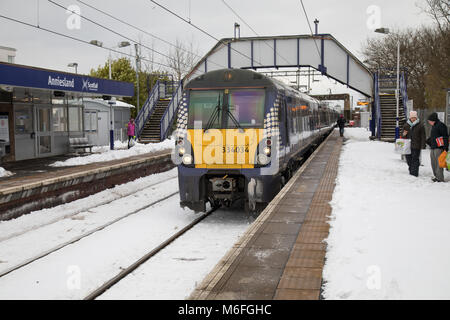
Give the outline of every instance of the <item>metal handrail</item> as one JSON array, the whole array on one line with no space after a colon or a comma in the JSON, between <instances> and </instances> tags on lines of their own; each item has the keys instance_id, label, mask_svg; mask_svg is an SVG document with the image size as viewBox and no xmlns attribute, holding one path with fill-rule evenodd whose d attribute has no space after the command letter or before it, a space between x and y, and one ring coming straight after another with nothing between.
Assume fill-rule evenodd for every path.
<instances>
[{"instance_id":1,"label":"metal handrail","mask_svg":"<svg viewBox=\"0 0 450 320\"><path fill-rule=\"evenodd\" d=\"M408 100L407 89L407 84L405 74L403 71L400 76L400 89L402 97L403 105L404 110L406 118L408 118L407 113L407 104Z\"/></svg>"},{"instance_id":2,"label":"metal handrail","mask_svg":"<svg viewBox=\"0 0 450 320\"><path fill-rule=\"evenodd\" d=\"M172 124L175 117L176 112L180 103L182 99L182 94L183 88L182 81L179 81L176 90L173 92L171 100L162 117L160 123L160 137L161 141L166 140L169 130L169 129ZM172 81L172 85L176 84Z\"/></svg>"},{"instance_id":3,"label":"metal handrail","mask_svg":"<svg viewBox=\"0 0 450 320\"><path fill-rule=\"evenodd\" d=\"M138 137L139 138L147 121L150 117L154 110L156 104L159 99L160 95L160 82L158 79L157 81L153 87L145 103L144 104L136 117L136 137Z\"/></svg>"},{"instance_id":4,"label":"metal handrail","mask_svg":"<svg viewBox=\"0 0 450 320\"><path fill-rule=\"evenodd\" d=\"M376 135L377 133L377 138L380 139L381 137L381 128L382 124L381 111L380 101L379 94L380 94L379 87L379 74L377 71L374 75L374 81L375 95L374 93L375 99L376 119L377 130Z\"/></svg>"}]
</instances>

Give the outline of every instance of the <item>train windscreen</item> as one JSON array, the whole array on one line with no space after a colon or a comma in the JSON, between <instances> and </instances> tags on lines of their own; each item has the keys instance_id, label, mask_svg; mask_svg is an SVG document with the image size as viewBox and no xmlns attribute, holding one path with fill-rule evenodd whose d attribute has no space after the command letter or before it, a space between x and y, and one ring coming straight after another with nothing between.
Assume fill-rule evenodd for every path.
<instances>
[{"instance_id":1,"label":"train windscreen","mask_svg":"<svg viewBox=\"0 0 450 320\"><path fill-rule=\"evenodd\" d=\"M194 122L201 121L201 128L206 128L207 124L211 119L212 123L211 128L221 128L221 121L222 117L221 113L216 111L218 115L213 117L215 110L219 104L223 106L223 90L209 90L207 91L191 91L190 93L188 117L188 128L194 128Z\"/></svg>"},{"instance_id":2,"label":"train windscreen","mask_svg":"<svg viewBox=\"0 0 450 320\"><path fill-rule=\"evenodd\" d=\"M261 89L242 89L240 90L230 90L228 97L228 104L230 113L237 121L242 128L263 128L264 114L265 90ZM234 128L236 127L231 117L228 117L228 128Z\"/></svg>"},{"instance_id":3,"label":"train windscreen","mask_svg":"<svg viewBox=\"0 0 450 320\"><path fill-rule=\"evenodd\" d=\"M223 129L240 127L241 128L262 128L264 119L265 89L232 89L228 90L190 90L188 118L188 128L193 129L196 122L201 122L201 128L206 129L206 128ZM226 128L221 123L224 119Z\"/></svg>"}]
</instances>

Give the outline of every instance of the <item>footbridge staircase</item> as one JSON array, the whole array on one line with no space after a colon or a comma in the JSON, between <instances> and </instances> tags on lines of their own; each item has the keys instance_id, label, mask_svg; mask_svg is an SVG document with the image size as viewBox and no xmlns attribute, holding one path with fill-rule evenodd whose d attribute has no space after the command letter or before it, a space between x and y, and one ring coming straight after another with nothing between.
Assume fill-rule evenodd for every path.
<instances>
[{"instance_id":1,"label":"footbridge staircase","mask_svg":"<svg viewBox=\"0 0 450 320\"><path fill-rule=\"evenodd\" d=\"M158 80L155 84L150 92L148 97L138 114L136 118L136 134L137 138L140 143L153 143L162 141L167 138L170 133L170 129L176 117L176 112L181 99L183 87L182 85L182 81L172 81Z\"/></svg>"},{"instance_id":2,"label":"footbridge staircase","mask_svg":"<svg viewBox=\"0 0 450 320\"><path fill-rule=\"evenodd\" d=\"M396 117L397 119L396 101L397 75L377 73L374 74L374 99L376 131L376 136L379 140L392 142L395 141L396 133ZM407 120L407 104L408 98L407 93L406 74L404 71L400 73L399 90L399 131L401 136L402 127Z\"/></svg>"}]
</instances>

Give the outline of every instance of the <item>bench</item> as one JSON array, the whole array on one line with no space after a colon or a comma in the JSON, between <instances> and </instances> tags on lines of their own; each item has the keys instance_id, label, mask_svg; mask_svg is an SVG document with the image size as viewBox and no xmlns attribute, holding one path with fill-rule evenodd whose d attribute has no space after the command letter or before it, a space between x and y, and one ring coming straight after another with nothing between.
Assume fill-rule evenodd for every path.
<instances>
[{"instance_id":1,"label":"bench","mask_svg":"<svg viewBox=\"0 0 450 320\"><path fill-rule=\"evenodd\" d=\"M92 153L92 147L94 146L93 144L89 144L89 141L87 137L80 137L78 138L69 138L69 140L70 148L77 149L81 149L85 150L85 149L89 148L89 152Z\"/></svg>"}]
</instances>

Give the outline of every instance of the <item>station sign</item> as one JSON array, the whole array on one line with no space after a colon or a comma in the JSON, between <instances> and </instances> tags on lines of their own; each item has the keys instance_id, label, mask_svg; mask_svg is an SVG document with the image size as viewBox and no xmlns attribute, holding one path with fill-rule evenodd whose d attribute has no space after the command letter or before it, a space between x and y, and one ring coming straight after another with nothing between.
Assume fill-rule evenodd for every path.
<instances>
[{"instance_id":1,"label":"station sign","mask_svg":"<svg viewBox=\"0 0 450 320\"><path fill-rule=\"evenodd\" d=\"M4 85L22 87L44 89L66 91L83 92L95 94L96 93L103 95L120 96L127 96L129 97L134 95L134 83L97 78L84 75L73 74L26 66L3 63L0 63L0 85Z\"/></svg>"}]
</instances>

